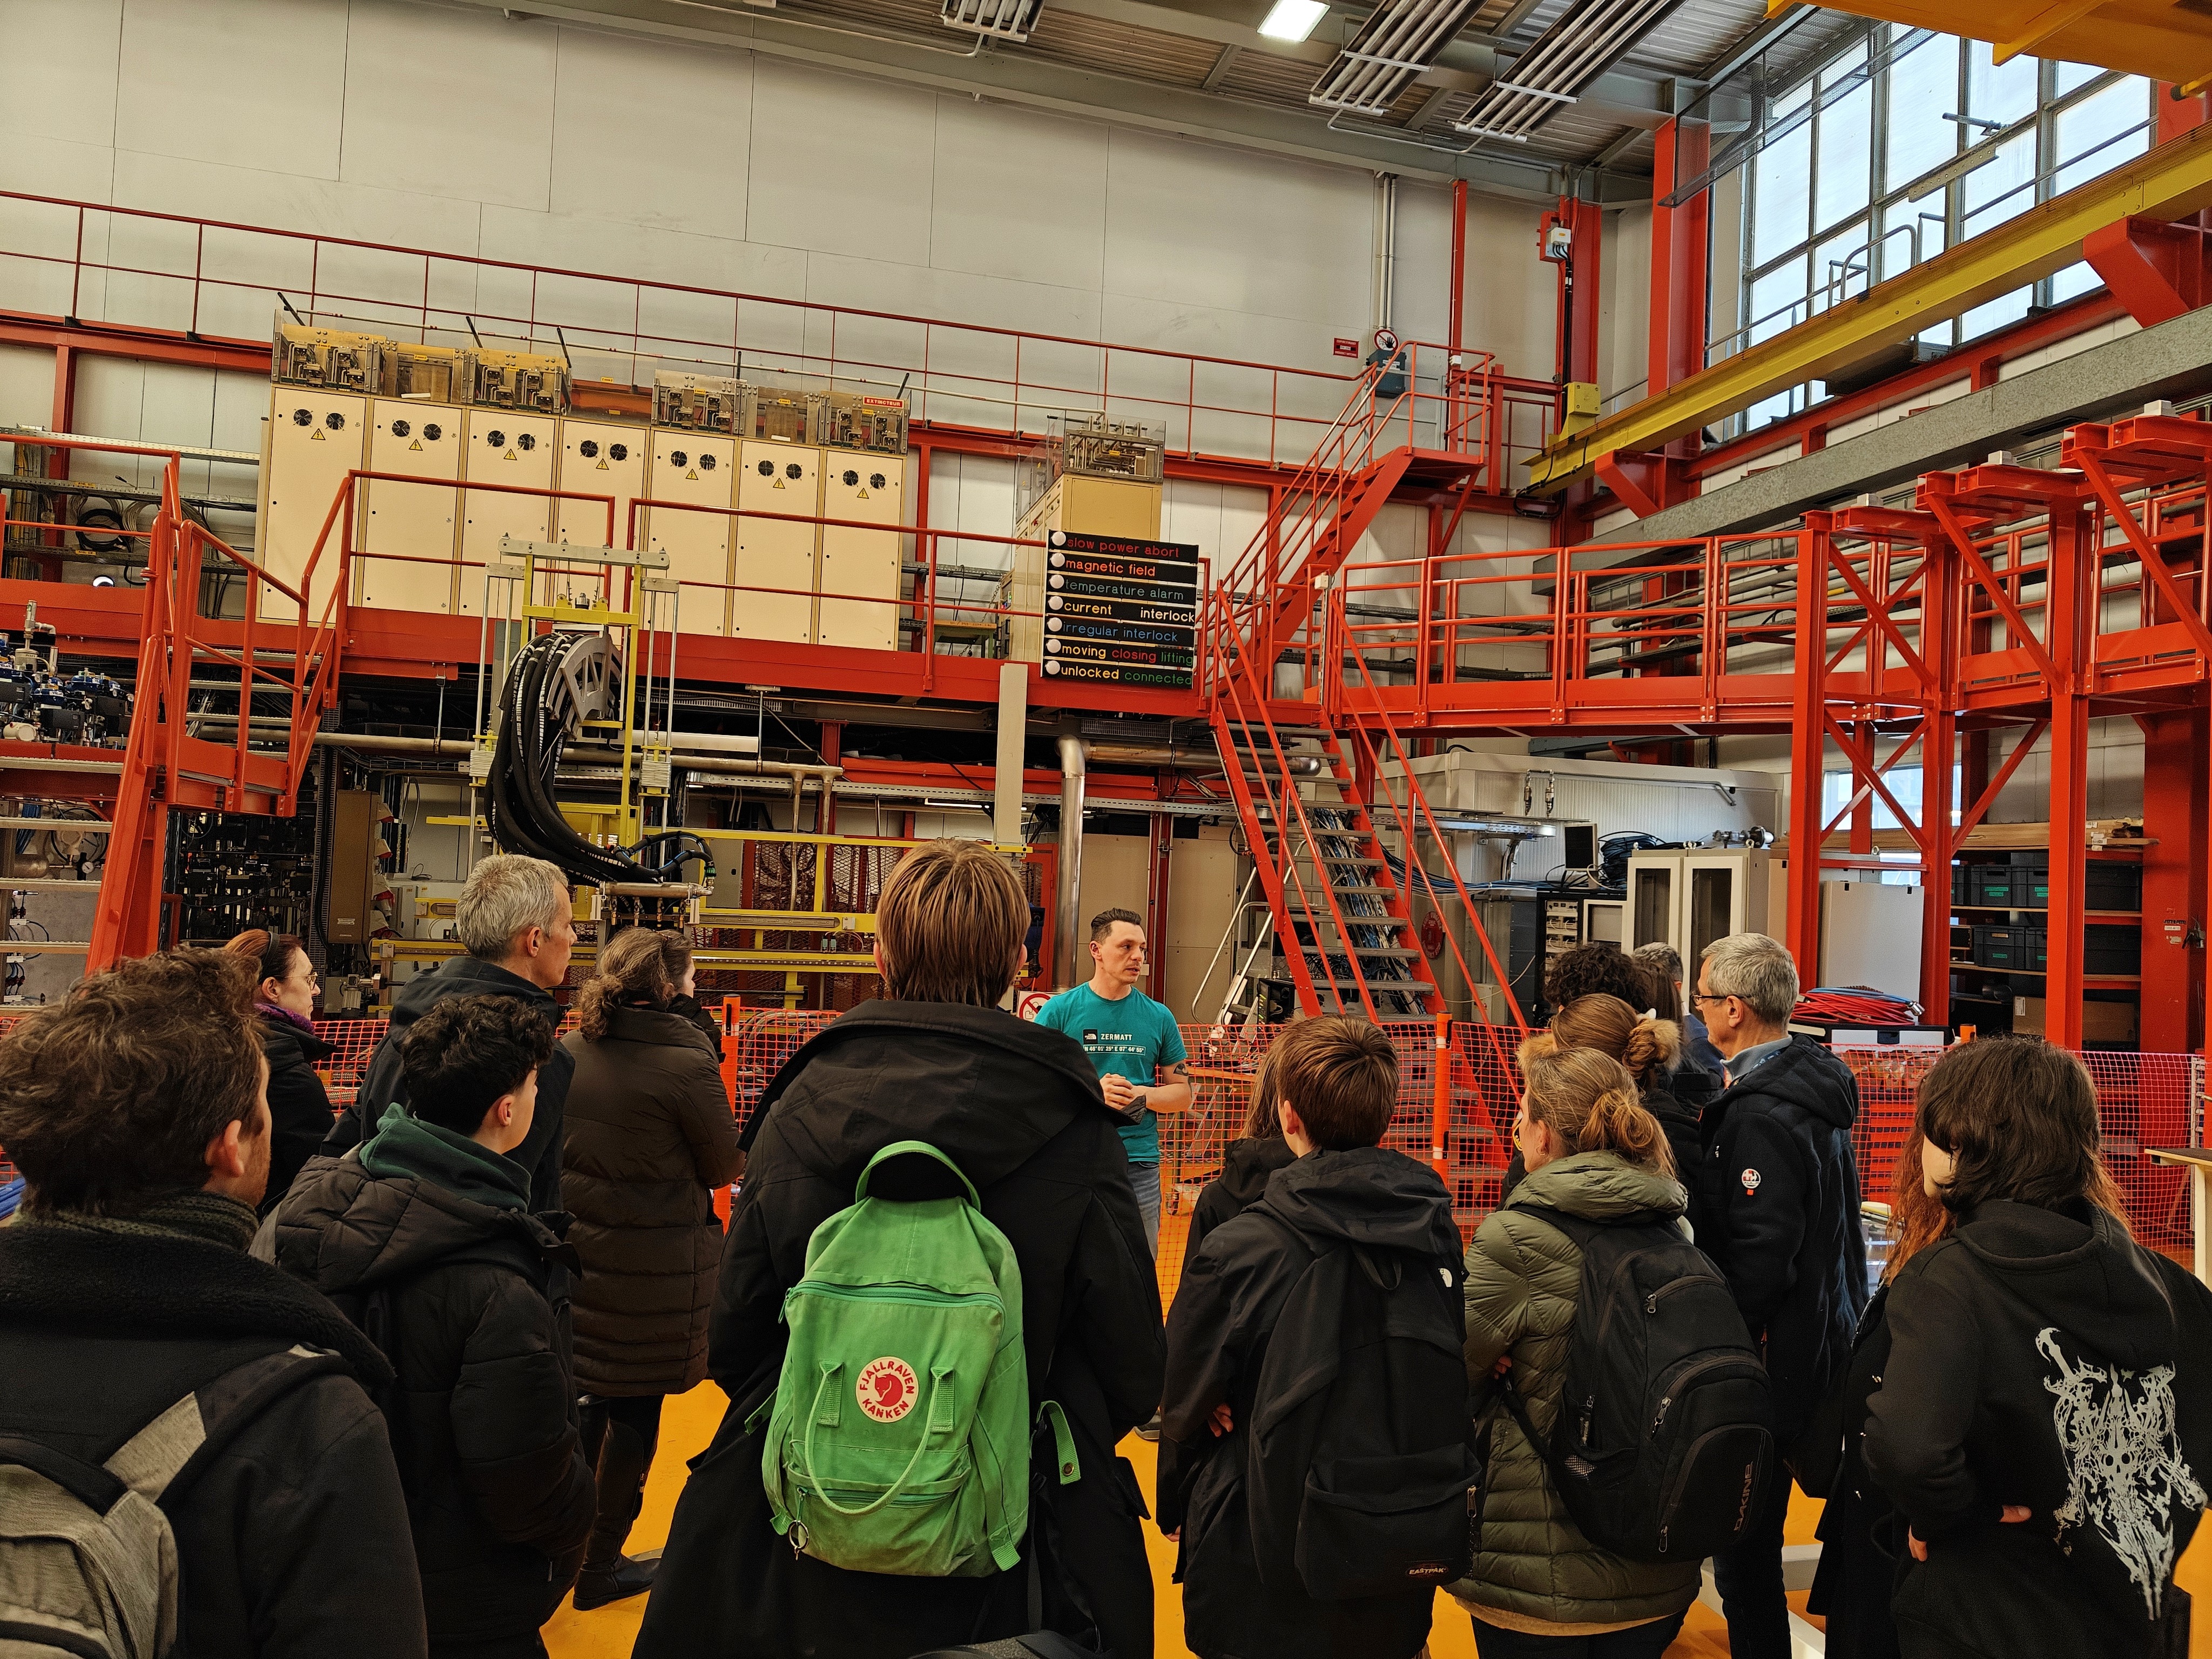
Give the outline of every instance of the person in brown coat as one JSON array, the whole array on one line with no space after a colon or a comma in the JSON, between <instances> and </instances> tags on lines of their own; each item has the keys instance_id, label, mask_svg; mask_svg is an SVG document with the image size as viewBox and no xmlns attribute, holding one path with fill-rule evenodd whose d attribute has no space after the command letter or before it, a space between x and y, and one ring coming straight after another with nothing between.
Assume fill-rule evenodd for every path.
<instances>
[{"instance_id":1,"label":"person in brown coat","mask_svg":"<svg viewBox=\"0 0 2212 1659\"><path fill-rule=\"evenodd\" d=\"M598 1471L598 1516L575 1590L575 1606L586 1610L649 1589L655 1564L628 1559L621 1549L641 1508L665 1395L687 1391L703 1380L723 1232L712 1196L742 1169L738 1133L713 1038L670 1004L690 971L689 950L678 936L633 928L614 936L577 995L581 1027L562 1040L576 1059L565 1125L563 1196L575 1219L568 1237L584 1268L574 1297L575 1376L584 1398L584 1444Z\"/></svg>"}]
</instances>

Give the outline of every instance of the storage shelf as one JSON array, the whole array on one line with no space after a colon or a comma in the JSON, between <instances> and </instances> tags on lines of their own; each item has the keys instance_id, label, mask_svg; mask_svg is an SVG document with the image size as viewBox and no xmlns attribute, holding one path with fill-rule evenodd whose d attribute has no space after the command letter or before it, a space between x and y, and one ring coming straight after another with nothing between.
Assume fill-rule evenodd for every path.
<instances>
[{"instance_id":1,"label":"storage shelf","mask_svg":"<svg viewBox=\"0 0 2212 1659\"><path fill-rule=\"evenodd\" d=\"M2051 915L2048 908L2013 906L1960 904L1954 902L1952 906L1953 910L2024 915ZM2103 921L2141 922L2142 911L2089 910L2082 913L2086 921Z\"/></svg>"},{"instance_id":2,"label":"storage shelf","mask_svg":"<svg viewBox=\"0 0 2212 1659\"><path fill-rule=\"evenodd\" d=\"M1983 966L1966 959L1953 958L1949 965L1954 969L1962 969L1981 973L2020 977L2046 978L2048 970L2029 970ZM2143 981L2141 975L2085 975L2081 981L2085 988L2114 988L2139 985Z\"/></svg>"}]
</instances>

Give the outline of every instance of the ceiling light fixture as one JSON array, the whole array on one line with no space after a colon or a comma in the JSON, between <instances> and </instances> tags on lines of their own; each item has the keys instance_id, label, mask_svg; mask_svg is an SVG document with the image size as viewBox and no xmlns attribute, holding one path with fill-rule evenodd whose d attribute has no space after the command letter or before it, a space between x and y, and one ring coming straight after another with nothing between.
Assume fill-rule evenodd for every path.
<instances>
[{"instance_id":1,"label":"ceiling light fixture","mask_svg":"<svg viewBox=\"0 0 2212 1659\"><path fill-rule=\"evenodd\" d=\"M1276 0L1257 32L1267 38L1293 43L1303 43L1310 38L1328 10L1324 0Z\"/></svg>"}]
</instances>

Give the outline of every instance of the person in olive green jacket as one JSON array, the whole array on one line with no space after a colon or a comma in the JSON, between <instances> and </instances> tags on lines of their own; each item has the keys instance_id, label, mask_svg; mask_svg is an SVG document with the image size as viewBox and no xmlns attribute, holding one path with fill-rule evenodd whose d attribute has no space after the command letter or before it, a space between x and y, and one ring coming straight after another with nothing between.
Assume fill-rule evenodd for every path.
<instances>
[{"instance_id":1,"label":"person in olive green jacket","mask_svg":"<svg viewBox=\"0 0 2212 1659\"><path fill-rule=\"evenodd\" d=\"M1550 1032L1530 1037L1520 1052L1525 1089L1514 1132L1528 1173L1501 1208L1485 1218L1466 1255L1466 1352L1474 1411L1486 1450L1480 1539L1470 1576L1450 1588L1471 1617L1480 1659L1660 1659L1699 1589L1700 1563L1654 1564L1630 1561L1591 1545L1571 1521L1540 1457L1504 1407L1495 1381L1509 1370L1538 1433L1548 1437L1558 1411L1582 1276L1580 1247L1524 1206L1543 1206L1598 1223L1680 1218L1687 1197L1674 1179L1664 1128L1639 1102L1636 1080L1619 1060L1594 1048L1562 1048Z\"/></svg>"}]
</instances>

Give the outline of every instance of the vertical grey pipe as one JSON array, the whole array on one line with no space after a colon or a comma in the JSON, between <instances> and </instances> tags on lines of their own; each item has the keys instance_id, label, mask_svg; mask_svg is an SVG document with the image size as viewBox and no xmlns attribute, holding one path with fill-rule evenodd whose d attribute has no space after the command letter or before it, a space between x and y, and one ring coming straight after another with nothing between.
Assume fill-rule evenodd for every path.
<instances>
[{"instance_id":1,"label":"vertical grey pipe","mask_svg":"<svg viewBox=\"0 0 2212 1659\"><path fill-rule=\"evenodd\" d=\"M1079 738L1064 735L1059 740L1062 781L1054 938L1055 987L1067 989L1088 976L1079 972L1078 957L1082 933L1079 907L1086 747Z\"/></svg>"}]
</instances>

